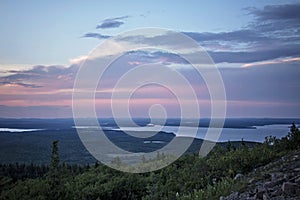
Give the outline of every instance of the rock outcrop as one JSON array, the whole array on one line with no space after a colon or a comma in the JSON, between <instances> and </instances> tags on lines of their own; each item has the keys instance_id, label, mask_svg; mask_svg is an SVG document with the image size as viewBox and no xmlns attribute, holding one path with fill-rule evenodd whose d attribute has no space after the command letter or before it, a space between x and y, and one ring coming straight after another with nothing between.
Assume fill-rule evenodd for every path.
<instances>
[{"instance_id":1,"label":"rock outcrop","mask_svg":"<svg viewBox=\"0 0 300 200\"><path fill-rule=\"evenodd\" d=\"M258 168L246 175L239 174L237 180L240 180L246 184L246 188L242 191L238 192L232 192L230 196L224 197L220 197L220 200L257 200L294 200L300 200L300 151L297 151L281 158L264 166Z\"/></svg>"}]
</instances>

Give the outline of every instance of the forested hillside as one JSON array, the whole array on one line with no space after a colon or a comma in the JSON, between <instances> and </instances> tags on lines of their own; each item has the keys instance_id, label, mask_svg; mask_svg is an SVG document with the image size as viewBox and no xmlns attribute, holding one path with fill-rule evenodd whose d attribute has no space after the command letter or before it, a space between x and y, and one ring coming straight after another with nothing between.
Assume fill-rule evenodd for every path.
<instances>
[{"instance_id":1,"label":"forested hillside","mask_svg":"<svg viewBox=\"0 0 300 200\"><path fill-rule=\"evenodd\" d=\"M288 135L280 139L273 137L266 138L265 143L249 146L243 140L238 147L229 142L225 145L215 147L208 156L202 158L194 154L189 154L185 155L164 169L148 173L140 174L136 174L120 172L98 163L92 166L67 165L59 162L59 142L55 141L53 143L49 166L42 165L4 164L0 166L1 179L1 199L218 199L222 196L227 196L233 191L244 191L247 185L241 177L241 174L246 174L256 169L288 154L295 152L300 149L300 130L293 124ZM143 162L147 165L147 159ZM162 156L156 159L163 159Z\"/></svg>"}]
</instances>

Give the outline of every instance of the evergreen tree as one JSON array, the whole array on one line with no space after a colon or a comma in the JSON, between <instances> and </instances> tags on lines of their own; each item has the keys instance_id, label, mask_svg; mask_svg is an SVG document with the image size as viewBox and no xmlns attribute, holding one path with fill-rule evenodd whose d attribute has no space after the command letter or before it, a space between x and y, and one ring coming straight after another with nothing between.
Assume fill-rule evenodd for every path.
<instances>
[{"instance_id":1,"label":"evergreen tree","mask_svg":"<svg viewBox=\"0 0 300 200\"><path fill-rule=\"evenodd\" d=\"M56 174L58 170L59 161L58 146L58 141L56 140L57 141L53 141L52 146L51 160L50 163L50 172L48 172L52 175Z\"/></svg>"},{"instance_id":2,"label":"evergreen tree","mask_svg":"<svg viewBox=\"0 0 300 200\"><path fill-rule=\"evenodd\" d=\"M49 187L48 195L47 198L50 199L57 199L61 198L62 195L60 191L62 191L63 188L61 186L60 181L61 183L61 178L59 174L59 164L60 158L59 160L58 145L58 141L53 141L52 144L52 149L50 165L49 173L48 174L47 179Z\"/></svg>"},{"instance_id":3,"label":"evergreen tree","mask_svg":"<svg viewBox=\"0 0 300 200\"><path fill-rule=\"evenodd\" d=\"M300 132L296 125L294 124L296 123L292 123L292 126L290 127L290 131L288 135L288 139L290 140L290 146L288 146L292 149L297 149L298 145L299 147L300 141Z\"/></svg>"},{"instance_id":4,"label":"evergreen tree","mask_svg":"<svg viewBox=\"0 0 300 200\"><path fill-rule=\"evenodd\" d=\"M226 147L227 151L231 151L232 149L232 145L229 139L226 145Z\"/></svg>"},{"instance_id":5,"label":"evergreen tree","mask_svg":"<svg viewBox=\"0 0 300 200\"><path fill-rule=\"evenodd\" d=\"M246 144L243 138L242 137L241 145L243 146L247 145Z\"/></svg>"},{"instance_id":6,"label":"evergreen tree","mask_svg":"<svg viewBox=\"0 0 300 200\"><path fill-rule=\"evenodd\" d=\"M96 161L94 167L94 168L98 168L99 166L99 161Z\"/></svg>"}]
</instances>

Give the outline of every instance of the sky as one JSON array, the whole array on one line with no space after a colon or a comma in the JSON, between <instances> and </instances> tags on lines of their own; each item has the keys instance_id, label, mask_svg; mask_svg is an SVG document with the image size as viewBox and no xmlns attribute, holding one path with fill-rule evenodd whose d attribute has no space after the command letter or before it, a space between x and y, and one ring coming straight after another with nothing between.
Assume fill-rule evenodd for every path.
<instances>
[{"instance_id":1,"label":"sky","mask_svg":"<svg viewBox=\"0 0 300 200\"><path fill-rule=\"evenodd\" d=\"M222 78L227 98L219 100L226 102L226 117L300 117L300 64L300 1L225 1L178 1L125 1L74 1L28 1L2 0L0 4L0 117L21 118L25 117L40 118L53 118L72 117L72 93L76 76L85 61L89 62L92 58L89 56L93 49L111 39L115 43L119 42L129 48L139 44L157 46L157 50L138 50L131 52L121 52L125 54L114 62L98 86L96 94L96 108L98 117L112 117L110 104L113 88L123 73L125 73L141 64L159 63L182 74L191 84L197 96L201 117L211 117L211 95L205 82L201 77L196 77L191 65L176 54L160 50L173 48L177 41L172 32L181 33L191 38L208 53L215 64ZM135 117L148 117L151 105L160 104L164 106L169 117L180 117L179 103L172 91L157 85L150 85L137 90L130 101L130 113ZM153 27L171 30L157 35L148 36L124 37L114 41L114 37L124 32L147 27ZM189 56L196 55L195 49L182 46L176 47ZM104 60L113 54L115 49L104 49L111 55L101 55ZM129 99L119 98L118 102L120 106L125 105ZM173 87L185 91L182 85L173 83ZM203 73L211 73L210 68ZM156 43L148 38L155 38ZM189 100L183 103L189 104ZM122 91L127 89L122 87Z\"/></svg>"}]
</instances>

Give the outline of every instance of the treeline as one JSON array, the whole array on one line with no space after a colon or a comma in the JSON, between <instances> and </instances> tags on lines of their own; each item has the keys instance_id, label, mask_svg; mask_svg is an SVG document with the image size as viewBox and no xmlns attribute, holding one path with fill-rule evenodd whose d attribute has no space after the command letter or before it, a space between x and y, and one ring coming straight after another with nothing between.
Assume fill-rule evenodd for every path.
<instances>
[{"instance_id":1,"label":"treeline","mask_svg":"<svg viewBox=\"0 0 300 200\"><path fill-rule=\"evenodd\" d=\"M242 190L243 184L233 178L239 173L246 173L259 166L263 165L288 153L299 149L300 139L300 130L293 124L287 136L281 139L273 137L268 137L263 144L259 144L249 147L243 140L239 147L233 145L229 142L224 146L216 146L206 157L202 158L197 155L192 154L183 156L175 162L164 169L153 172L141 174L137 174L125 173L114 170L98 163L92 166L88 166L84 167L80 170L74 170L69 165L59 165L58 147L58 143L54 140L52 151L50 164L44 175L19 179L15 182L6 182L13 177L9 173L1 175L1 199L218 199L222 195L227 195L233 190Z\"/></svg>"},{"instance_id":2,"label":"treeline","mask_svg":"<svg viewBox=\"0 0 300 200\"><path fill-rule=\"evenodd\" d=\"M49 165L45 164L33 164L35 163L28 164L24 164L26 163L19 164L17 161L16 163L8 164L0 164L0 177L5 177L10 178L12 182L15 182L19 180L31 179L40 178L44 177L49 171ZM71 164L62 163L64 164L59 165L58 167L59 171L63 170L67 170L70 174L75 175L81 174L91 168L89 164L85 165ZM97 165L99 165L98 162Z\"/></svg>"},{"instance_id":3,"label":"treeline","mask_svg":"<svg viewBox=\"0 0 300 200\"><path fill-rule=\"evenodd\" d=\"M0 176L3 177L11 178L11 181L15 182L18 180L24 180L30 178L32 179L42 177L49 171L49 166L44 164L40 165L36 165L32 163L28 165L27 163L27 166L24 162L23 164L16 163L12 164L0 164Z\"/></svg>"}]
</instances>

